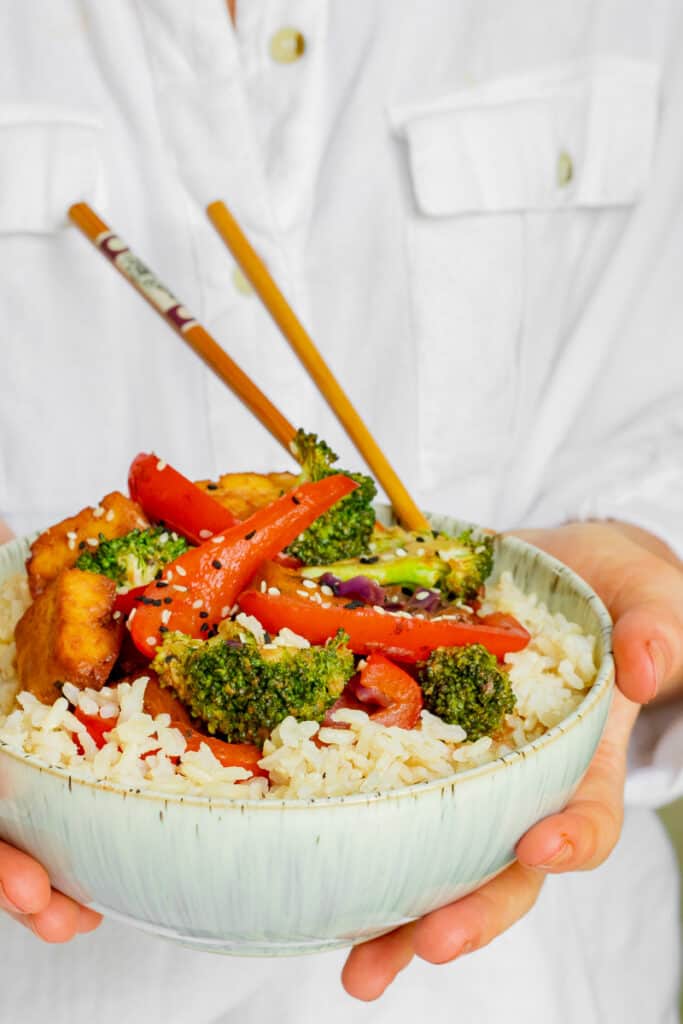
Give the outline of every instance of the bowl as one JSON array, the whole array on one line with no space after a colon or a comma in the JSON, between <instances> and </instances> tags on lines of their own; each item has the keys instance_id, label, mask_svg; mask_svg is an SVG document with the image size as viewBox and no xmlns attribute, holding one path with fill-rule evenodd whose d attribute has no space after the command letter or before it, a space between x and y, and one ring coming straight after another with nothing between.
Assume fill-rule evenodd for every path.
<instances>
[{"instance_id":1,"label":"bowl","mask_svg":"<svg viewBox=\"0 0 683 1024\"><path fill-rule=\"evenodd\" d=\"M577 710L533 742L486 765L412 787L376 794L311 800L239 801L133 791L81 780L0 743L0 837L44 863L54 887L108 916L188 946L227 954L265 956L302 954L350 945L385 932L466 895L512 863L516 842L538 820L563 808L580 781L599 742L609 708L614 679L610 619L598 596L567 567L518 538L497 539L495 576L509 569L518 585L596 636L597 679ZM0 548L0 581L22 568L28 548L27 540L15 540ZM436 528L456 533L465 525L444 515L431 517Z\"/></svg>"}]
</instances>

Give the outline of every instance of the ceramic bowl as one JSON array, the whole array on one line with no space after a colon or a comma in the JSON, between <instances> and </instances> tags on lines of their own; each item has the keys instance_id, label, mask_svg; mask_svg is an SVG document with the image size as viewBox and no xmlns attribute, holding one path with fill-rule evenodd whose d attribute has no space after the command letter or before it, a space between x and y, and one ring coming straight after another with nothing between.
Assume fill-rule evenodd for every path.
<instances>
[{"instance_id":1,"label":"ceramic bowl","mask_svg":"<svg viewBox=\"0 0 683 1024\"><path fill-rule=\"evenodd\" d=\"M598 679L575 712L536 741L485 766L431 782L380 794L304 801L237 801L126 791L111 785L87 783L0 744L0 837L36 857L47 868L54 887L112 917L200 950L243 955L291 955L348 945L382 933L467 894L512 863L516 842L533 823L565 806L591 760L607 716L614 679L610 619L600 600L581 579L555 560L515 538L497 541L496 573L511 569L516 583L597 636ZM22 568L28 542L19 540L0 548L0 580ZM443 516L432 517L437 528L456 533L462 524Z\"/></svg>"}]
</instances>

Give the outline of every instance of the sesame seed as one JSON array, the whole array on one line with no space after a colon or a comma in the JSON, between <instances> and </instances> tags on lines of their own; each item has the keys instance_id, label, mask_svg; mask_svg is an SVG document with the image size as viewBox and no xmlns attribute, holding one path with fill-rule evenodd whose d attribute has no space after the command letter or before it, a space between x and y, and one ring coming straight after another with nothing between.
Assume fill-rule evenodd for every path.
<instances>
[{"instance_id":1,"label":"sesame seed","mask_svg":"<svg viewBox=\"0 0 683 1024\"><path fill-rule=\"evenodd\" d=\"M155 646L157 643L157 638L153 636L148 636L146 639L146 643L150 646Z\"/></svg>"},{"instance_id":2,"label":"sesame seed","mask_svg":"<svg viewBox=\"0 0 683 1024\"><path fill-rule=\"evenodd\" d=\"M162 471L167 467L167 463L163 460L159 460L156 465L156 469L161 472Z\"/></svg>"},{"instance_id":3,"label":"sesame seed","mask_svg":"<svg viewBox=\"0 0 683 1024\"><path fill-rule=\"evenodd\" d=\"M170 620L171 614L170 609L165 609L161 614L161 620L164 625L167 625Z\"/></svg>"},{"instance_id":4,"label":"sesame seed","mask_svg":"<svg viewBox=\"0 0 683 1024\"><path fill-rule=\"evenodd\" d=\"M75 531L67 531L66 536L69 540L74 541L78 540L77 539L77 532Z\"/></svg>"},{"instance_id":5,"label":"sesame seed","mask_svg":"<svg viewBox=\"0 0 683 1024\"><path fill-rule=\"evenodd\" d=\"M245 540L249 540L253 538L256 534L256 530L252 530L246 534L244 538Z\"/></svg>"},{"instance_id":6,"label":"sesame seed","mask_svg":"<svg viewBox=\"0 0 683 1024\"><path fill-rule=\"evenodd\" d=\"M176 565L176 570L179 576L184 577L188 574L184 567L180 565Z\"/></svg>"},{"instance_id":7,"label":"sesame seed","mask_svg":"<svg viewBox=\"0 0 683 1024\"><path fill-rule=\"evenodd\" d=\"M105 509L100 505L93 507L93 518L100 518L105 514Z\"/></svg>"},{"instance_id":8,"label":"sesame seed","mask_svg":"<svg viewBox=\"0 0 683 1024\"><path fill-rule=\"evenodd\" d=\"M431 596L429 591L422 590L415 594L415 598L418 600L424 600Z\"/></svg>"},{"instance_id":9,"label":"sesame seed","mask_svg":"<svg viewBox=\"0 0 683 1024\"><path fill-rule=\"evenodd\" d=\"M262 580L260 584L260 591L261 593L265 593L267 589L267 584L265 580Z\"/></svg>"},{"instance_id":10,"label":"sesame seed","mask_svg":"<svg viewBox=\"0 0 683 1024\"><path fill-rule=\"evenodd\" d=\"M128 624L132 623L136 613L137 608L133 608L130 613L128 620Z\"/></svg>"},{"instance_id":11,"label":"sesame seed","mask_svg":"<svg viewBox=\"0 0 683 1024\"><path fill-rule=\"evenodd\" d=\"M156 584L156 588L165 588L169 586L168 582L163 580L159 580Z\"/></svg>"},{"instance_id":12,"label":"sesame seed","mask_svg":"<svg viewBox=\"0 0 683 1024\"><path fill-rule=\"evenodd\" d=\"M407 555L407 551L403 548L400 547L396 549L396 555L399 557L406 557Z\"/></svg>"},{"instance_id":13,"label":"sesame seed","mask_svg":"<svg viewBox=\"0 0 683 1024\"><path fill-rule=\"evenodd\" d=\"M198 609L202 607L203 603L202 599L198 599L193 602L192 607L194 609Z\"/></svg>"},{"instance_id":14,"label":"sesame seed","mask_svg":"<svg viewBox=\"0 0 683 1024\"><path fill-rule=\"evenodd\" d=\"M300 589L297 589L296 593L300 596L305 598L308 599L309 595L308 591Z\"/></svg>"},{"instance_id":15,"label":"sesame seed","mask_svg":"<svg viewBox=\"0 0 683 1024\"><path fill-rule=\"evenodd\" d=\"M213 491L218 490L218 484L212 482L207 484L207 490Z\"/></svg>"},{"instance_id":16,"label":"sesame seed","mask_svg":"<svg viewBox=\"0 0 683 1024\"><path fill-rule=\"evenodd\" d=\"M108 522L112 522L115 517L114 512L111 508L106 514L104 519Z\"/></svg>"},{"instance_id":17,"label":"sesame seed","mask_svg":"<svg viewBox=\"0 0 683 1024\"><path fill-rule=\"evenodd\" d=\"M209 612L204 610L199 612L199 617L203 619L205 619L209 617Z\"/></svg>"},{"instance_id":18,"label":"sesame seed","mask_svg":"<svg viewBox=\"0 0 683 1024\"><path fill-rule=\"evenodd\" d=\"M199 532L199 537L202 539L209 539L212 535L212 531L205 529L201 529Z\"/></svg>"},{"instance_id":19,"label":"sesame seed","mask_svg":"<svg viewBox=\"0 0 683 1024\"><path fill-rule=\"evenodd\" d=\"M308 579L304 579L303 582L303 586L309 589L314 589L317 585L315 581Z\"/></svg>"},{"instance_id":20,"label":"sesame seed","mask_svg":"<svg viewBox=\"0 0 683 1024\"><path fill-rule=\"evenodd\" d=\"M114 611L112 616L114 621L118 621L121 617L122 612L118 611Z\"/></svg>"},{"instance_id":21,"label":"sesame seed","mask_svg":"<svg viewBox=\"0 0 683 1024\"><path fill-rule=\"evenodd\" d=\"M169 569L166 572L166 578L165 576L166 581L170 581L173 577L173 570Z\"/></svg>"},{"instance_id":22,"label":"sesame seed","mask_svg":"<svg viewBox=\"0 0 683 1024\"><path fill-rule=\"evenodd\" d=\"M292 502L296 505L300 505L301 503L300 499L295 495L292 495Z\"/></svg>"},{"instance_id":23,"label":"sesame seed","mask_svg":"<svg viewBox=\"0 0 683 1024\"><path fill-rule=\"evenodd\" d=\"M159 626L159 632L160 634L164 634L168 632L168 627L163 624Z\"/></svg>"},{"instance_id":24,"label":"sesame seed","mask_svg":"<svg viewBox=\"0 0 683 1024\"><path fill-rule=\"evenodd\" d=\"M277 587L271 586L272 587L268 587L267 592L270 596L280 596L280 591Z\"/></svg>"},{"instance_id":25,"label":"sesame seed","mask_svg":"<svg viewBox=\"0 0 683 1024\"><path fill-rule=\"evenodd\" d=\"M172 604L173 600L171 597L166 597L163 599L164 603L164 604L168 605Z\"/></svg>"},{"instance_id":26,"label":"sesame seed","mask_svg":"<svg viewBox=\"0 0 683 1024\"><path fill-rule=\"evenodd\" d=\"M331 587L330 587L326 585L322 585L320 589L321 589L322 594L326 596L333 596L334 592Z\"/></svg>"},{"instance_id":27,"label":"sesame seed","mask_svg":"<svg viewBox=\"0 0 683 1024\"><path fill-rule=\"evenodd\" d=\"M86 538L86 542L89 546L93 547L97 547L99 543L99 541L95 538Z\"/></svg>"},{"instance_id":28,"label":"sesame seed","mask_svg":"<svg viewBox=\"0 0 683 1024\"><path fill-rule=\"evenodd\" d=\"M425 553L425 549L421 547L417 549L416 553L417 557L423 557Z\"/></svg>"},{"instance_id":29,"label":"sesame seed","mask_svg":"<svg viewBox=\"0 0 683 1024\"><path fill-rule=\"evenodd\" d=\"M385 614L385 609L378 605L373 605L373 610L379 614Z\"/></svg>"},{"instance_id":30,"label":"sesame seed","mask_svg":"<svg viewBox=\"0 0 683 1024\"><path fill-rule=\"evenodd\" d=\"M224 542L225 539L223 535L218 535L220 536L213 537L213 541L215 544L219 544L223 542Z\"/></svg>"},{"instance_id":31,"label":"sesame seed","mask_svg":"<svg viewBox=\"0 0 683 1024\"><path fill-rule=\"evenodd\" d=\"M222 563L217 559L216 559L212 561L212 565L215 569L220 570L222 567Z\"/></svg>"},{"instance_id":32,"label":"sesame seed","mask_svg":"<svg viewBox=\"0 0 683 1024\"><path fill-rule=\"evenodd\" d=\"M68 543L68 547L71 551L75 550L76 546L75 540L69 540Z\"/></svg>"},{"instance_id":33,"label":"sesame seed","mask_svg":"<svg viewBox=\"0 0 683 1024\"><path fill-rule=\"evenodd\" d=\"M175 591L179 592L183 592L183 593L188 591L188 588L185 586L177 584L173 584L172 586Z\"/></svg>"},{"instance_id":34,"label":"sesame seed","mask_svg":"<svg viewBox=\"0 0 683 1024\"><path fill-rule=\"evenodd\" d=\"M159 541L162 545L163 544L167 543L169 539L169 535L166 531L159 536Z\"/></svg>"},{"instance_id":35,"label":"sesame seed","mask_svg":"<svg viewBox=\"0 0 683 1024\"><path fill-rule=\"evenodd\" d=\"M208 623L204 622L200 628L200 632L204 632L208 631L209 627Z\"/></svg>"},{"instance_id":36,"label":"sesame seed","mask_svg":"<svg viewBox=\"0 0 683 1024\"><path fill-rule=\"evenodd\" d=\"M221 618L224 619L228 617L230 613L230 607L228 606L224 606L221 610Z\"/></svg>"}]
</instances>

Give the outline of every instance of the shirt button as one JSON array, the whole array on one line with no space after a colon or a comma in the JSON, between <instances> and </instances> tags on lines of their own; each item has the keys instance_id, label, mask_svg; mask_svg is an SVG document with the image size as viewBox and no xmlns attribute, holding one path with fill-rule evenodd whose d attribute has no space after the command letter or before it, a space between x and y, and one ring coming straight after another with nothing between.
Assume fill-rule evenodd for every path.
<instances>
[{"instance_id":1,"label":"shirt button","mask_svg":"<svg viewBox=\"0 0 683 1024\"><path fill-rule=\"evenodd\" d=\"M573 178L574 170L572 158L567 151L561 151L558 157L556 174L558 186L562 188L569 185Z\"/></svg>"},{"instance_id":2,"label":"shirt button","mask_svg":"<svg viewBox=\"0 0 683 1024\"><path fill-rule=\"evenodd\" d=\"M233 284L237 292L243 295L249 295L253 293L253 287L239 266L235 265L233 269L232 276Z\"/></svg>"},{"instance_id":3,"label":"shirt button","mask_svg":"<svg viewBox=\"0 0 683 1024\"><path fill-rule=\"evenodd\" d=\"M279 63L291 63L303 56L305 49L305 38L301 32L291 27L284 27L272 36L270 43L270 54L273 60Z\"/></svg>"}]
</instances>

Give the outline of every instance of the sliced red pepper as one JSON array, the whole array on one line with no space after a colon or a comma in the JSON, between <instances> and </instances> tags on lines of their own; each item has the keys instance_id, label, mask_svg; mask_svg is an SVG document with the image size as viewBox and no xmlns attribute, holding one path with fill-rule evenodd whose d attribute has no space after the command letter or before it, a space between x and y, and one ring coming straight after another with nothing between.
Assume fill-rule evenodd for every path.
<instances>
[{"instance_id":1,"label":"sliced red pepper","mask_svg":"<svg viewBox=\"0 0 683 1024\"><path fill-rule=\"evenodd\" d=\"M344 599L327 596L322 604L301 595L301 578L269 562L264 577L266 584L265 592L257 585L241 593L237 600L243 611L256 617L266 630L274 634L286 627L303 636L312 644L323 644L340 629L349 635L349 646L354 653L365 656L377 650L401 662L411 663L426 660L435 648L480 643L498 657L525 647L529 641L529 633L510 616L502 623L479 620L473 616L464 621L445 618L410 618L378 610L370 606L350 608Z\"/></svg>"},{"instance_id":2,"label":"sliced red pepper","mask_svg":"<svg viewBox=\"0 0 683 1024\"><path fill-rule=\"evenodd\" d=\"M163 522L168 528L175 531L195 543L201 543L209 536L231 528L240 521L230 511L176 470L153 454L139 453L130 466L128 482L131 497L140 504L150 519Z\"/></svg>"},{"instance_id":3,"label":"sliced red pepper","mask_svg":"<svg viewBox=\"0 0 683 1024\"><path fill-rule=\"evenodd\" d=\"M138 587L134 587L123 593L118 593L115 598L113 606L113 612L119 612L126 617L129 614L143 596L146 589L146 585L142 585Z\"/></svg>"},{"instance_id":4,"label":"sliced red pepper","mask_svg":"<svg viewBox=\"0 0 683 1024\"><path fill-rule=\"evenodd\" d=\"M260 776L268 778L268 772L259 766L258 762L263 756L262 752L258 746L245 743L229 743L214 737L205 735L181 722L171 721L171 727L179 729L186 741L188 751L198 751L202 743L206 744L220 763L225 767L239 767L251 772L255 776Z\"/></svg>"},{"instance_id":5,"label":"sliced red pepper","mask_svg":"<svg viewBox=\"0 0 683 1024\"><path fill-rule=\"evenodd\" d=\"M107 742L104 736L104 732L109 732L116 727L116 719L112 718L108 719L101 718L99 714L91 715L87 714L78 706L73 713L76 718L86 727L88 733L100 750ZM84 752L76 734L74 734L74 741L79 749L79 754Z\"/></svg>"},{"instance_id":6,"label":"sliced red pepper","mask_svg":"<svg viewBox=\"0 0 683 1024\"><path fill-rule=\"evenodd\" d=\"M354 481L342 475L334 475L314 483L303 484L266 507L258 510L237 526L186 552L164 569L162 578L149 585L129 622L134 643L140 651L151 658L165 631L176 630L200 639L228 614L238 595L264 561L271 558L290 543L319 516L358 486Z\"/></svg>"},{"instance_id":7,"label":"sliced red pepper","mask_svg":"<svg viewBox=\"0 0 683 1024\"><path fill-rule=\"evenodd\" d=\"M370 718L376 723L388 726L395 726L405 729L412 729L418 720L423 704L421 687L408 673L380 653L372 653L367 659L365 666L361 671L356 693L359 700L381 705L381 709L370 714Z\"/></svg>"}]
</instances>

